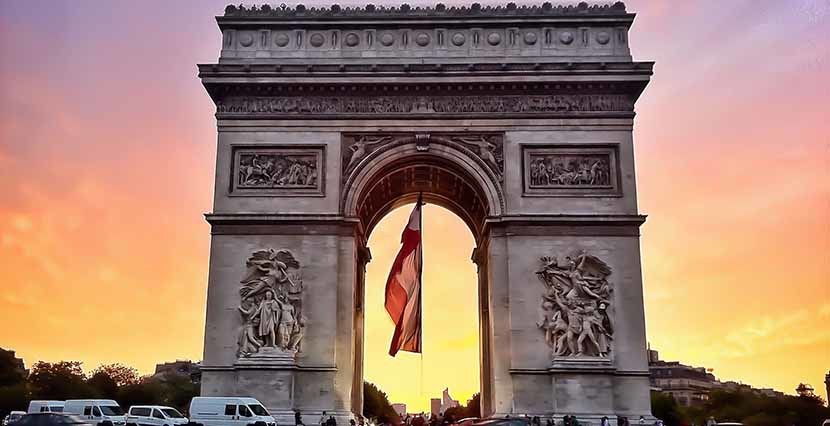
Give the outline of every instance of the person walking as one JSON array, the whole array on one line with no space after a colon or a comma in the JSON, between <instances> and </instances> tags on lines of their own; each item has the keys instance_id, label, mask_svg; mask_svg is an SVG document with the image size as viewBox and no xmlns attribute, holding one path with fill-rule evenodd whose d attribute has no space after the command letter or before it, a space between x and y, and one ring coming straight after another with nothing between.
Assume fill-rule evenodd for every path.
<instances>
[{"instance_id":1,"label":"person walking","mask_svg":"<svg viewBox=\"0 0 830 426\"><path fill-rule=\"evenodd\" d=\"M304 422L302 420L302 416L299 410L295 410L294 415L295 422L295 426L301 426L299 425L305 426Z\"/></svg>"}]
</instances>

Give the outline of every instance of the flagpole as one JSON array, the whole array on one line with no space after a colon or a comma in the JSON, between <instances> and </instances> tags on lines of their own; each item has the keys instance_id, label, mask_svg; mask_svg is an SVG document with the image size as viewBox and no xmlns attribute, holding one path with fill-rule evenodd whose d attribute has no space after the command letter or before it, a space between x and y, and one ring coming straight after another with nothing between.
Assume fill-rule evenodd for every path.
<instances>
[{"instance_id":1,"label":"flagpole","mask_svg":"<svg viewBox=\"0 0 830 426\"><path fill-rule=\"evenodd\" d=\"M417 202L418 204L420 236L419 270L418 273L420 283L419 288L419 318L420 322L418 339L419 343L419 359L420 391L422 397L424 393L424 382L423 359L423 325L424 325L422 308L423 304L423 260L424 238L423 208L422 193L420 191Z\"/></svg>"},{"instance_id":2,"label":"flagpole","mask_svg":"<svg viewBox=\"0 0 830 426\"><path fill-rule=\"evenodd\" d=\"M423 323L424 325L422 308L423 294L423 261L424 237L423 208L422 193L419 191L418 203L419 219L419 223L421 236L420 241L421 239L419 258L419 269L418 273L420 282L419 289L419 317L421 324L419 328L419 346L421 357L423 353Z\"/></svg>"}]
</instances>

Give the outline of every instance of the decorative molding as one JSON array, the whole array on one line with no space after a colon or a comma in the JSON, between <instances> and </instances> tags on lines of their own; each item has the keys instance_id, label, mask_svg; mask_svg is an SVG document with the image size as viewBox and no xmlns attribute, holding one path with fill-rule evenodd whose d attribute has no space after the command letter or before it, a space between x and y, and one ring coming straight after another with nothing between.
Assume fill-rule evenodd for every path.
<instances>
[{"instance_id":1,"label":"decorative molding","mask_svg":"<svg viewBox=\"0 0 830 426\"><path fill-rule=\"evenodd\" d=\"M300 271L300 264L290 251L269 249L254 251L246 262L247 272L241 282L239 312L243 318L238 337L238 364L251 363L293 363L304 334L306 319L303 314L303 293L304 287Z\"/></svg>"},{"instance_id":2,"label":"decorative molding","mask_svg":"<svg viewBox=\"0 0 830 426\"><path fill-rule=\"evenodd\" d=\"M541 257L542 266L536 273L544 287L541 306L545 317L536 325L543 331L554 362L594 364L610 357L613 328L610 313L613 287L607 279L612 273L611 269L604 261L583 251L575 256L565 256L562 263L558 257Z\"/></svg>"},{"instance_id":3,"label":"decorative molding","mask_svg":"<svg viewBox=\"0 0 830 426\"><path fill-rule=\"evenodd\" d=\"M323 146L290 146L247 146L232 146L232 177L230 195L281 195L285 196L298 195L324 195L325 163Z\"/></svg>"},{"instance_id":4,"label":"decorative molding","mask_svg":"<svg viewBox=\"0 0 830 426\"><path fill-rule=\"evenodd\" d=\"M522 161L524 196L621 196L618 158L616 145L564 145L533 146L523 145Z\"/></svg>"},{"instance_id":5,"label":"decorative molding","mask_svg":"<svg viewBox=\"0 0 830 426\"><path fill-rule=\"evenodd\" d=\"M582 16L586 15L605 16L615 16L626 15L626 8L623 2L618 1L612 4L593 5L583 2L573 5L553 4L547 1L541 5L519 6L512 2L497 6L483 6L476 2L469 6L449 7L440 2L435 7L412 7L406 3L396 7L375 6L371 4L361 7L342 7L335 4L330 7L308 8L301 3L292 8L284 5L275 8L267 4L260 6L228 5L225 10L224 17L275 17L298 18L375 17L501 17L540 16Z\"/></svg>"},{"instance_id":6,"label":"decorative molding","mask_svg":"<svg viewBox=\"0 0 830 426\"><path fill-rule=\"evenodd\" d=\"M376 151L390 148L409 141L414 141L419 144L419 149L428 150L429 142L441 140L454 143L456 147L469 154L492 171L500 183L503 179L504 174L503 153L503 133L484 132L435 134L418 135L401 133L384 133L372 132L373 133L350 134L343 134L342 145L343 182L345 183L348 177L361 161Z\"/></svg>"},{"instance_id":7,"label":"decorative molding","mask_svg":"<svg viewBox=\"0 0 830 426\"><path fill-rule=\"evenodd\" d=\"M346 96L342 97L318 96L299 97L291 96L233 96L217 101L217 114L222 115L236 114L255 115L278 115L299 116L344 114L399 115L424 114L428 115L441 114L475 114L480 113L523 114L611 112L629 112L633 110L631 98L625 95L564 94L552 95L439 96Z\"/></svg>"}]
</instances>

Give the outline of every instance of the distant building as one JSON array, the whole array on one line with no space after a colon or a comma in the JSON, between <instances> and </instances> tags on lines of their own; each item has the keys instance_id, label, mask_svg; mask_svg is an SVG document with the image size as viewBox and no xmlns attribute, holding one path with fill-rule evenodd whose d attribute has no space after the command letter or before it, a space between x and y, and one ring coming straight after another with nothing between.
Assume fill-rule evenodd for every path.
<instances>
[{"instance_id":1,"label":"distant building","mask_svg":"<svg viewBox=\"0 0 830 426\"><path fill-rule=\"evenodd\" d=\"M391 405L394 410L399 416L399 417L403 418L405 417L407 413L406 408L407 408L406 404L402 403L393 403Z\"/></svg>"},{"instance_id":2,"label":"distant building","mask_svg":"<svg viewBox=\"0 0 830 426\"><path fill-rule=\"evenodd\" d=\"M756 388L743 383L732 381L720 382L707 368L690 366L674 361L666 361L660 360L658 351L648 348L648 354L651 390L671 394L680 405L691 406L701 404L709 399L709 395L712 390L720 389L732 392L743 391L773 397L780 397L785 395L781 392L770 388Z\"/></svg>"},{"instance_id":3,"label":"distant building","mask_svg":"<svg viewBox=\"0 0 830 426\"><path fill-rule=\"evenodd\" d=\"M826 373L824 384L825 382L826 400L829 408L830 406L830 371L828 371L827 375Z\"/></svg>"},{"instance_id":4,"label":"distant building","mask_svg":"<svg viewBox=\"0 0 830 426\"><path fill-rule=\"evenodd\" d=\"M441 399L439 398L431 398L430 401L430 414L438 416L441 412Z\"/></svg>"},{"instance_id":5,"label":"distant building","mask_svg":"<svg viewBox=\"0 0 830 426\"><path fill-rule=\"evenodd\" d=\"M200 363L195 363L189 360L175 360L177 361L158 364L157 363L153 377L162 379L166 377L185 377L190 379L194 383L201 383L201 376Z\"/></svg>"},{"instance_id":6,"label":"distant building","mask_svg":"<svg viewBox=\"0 0 830 426\"><path fill-rule=\"evenodd\" d=\"M659 359L659 355L657 351L649 349L649 369L651 386L655 390L672 395L679 404L686 406L691 406L701 404L707 401L711 390L718 387L718 382L714 375L707 371L706 368L689 366L675 361L663 361Z\"/></svg>"},{"instance_id":7,"label":"distant building","mask_svg":"<svg viewBox=\"0 0 830 426\"><path fill-rule=\"evenodd\" d=\"M455 400L450 396L448 388L445 388L442 394L441 413L445 412L450 408L459 407L459 401Z\"/></svg>"},{"instance_id":8,"label":"distant building","mask_svg":"<svg viewBox=\"0 0 830 426\"><path fill-rule=\"evenodd\" d=\"M0 351L5 353L11 359L16 371L20 373L23 378L27 377L29 372L25 367L23 359L16 357L16 352L13 350L6 350L0 347Z\"/></svg>"}]
</instances>

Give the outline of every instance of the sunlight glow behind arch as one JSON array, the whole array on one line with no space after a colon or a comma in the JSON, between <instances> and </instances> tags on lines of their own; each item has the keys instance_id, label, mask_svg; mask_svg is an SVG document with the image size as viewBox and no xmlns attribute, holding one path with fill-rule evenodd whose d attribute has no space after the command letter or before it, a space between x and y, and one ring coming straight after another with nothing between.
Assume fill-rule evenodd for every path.
<instances>
[{"instance_id":1,"label":"sunlight glow behind arch","mask_svg":"<svg viewBox=\"0 0 830 426\"><path fill-rule=\"evenodd\" d=\"M387 352L394 325L384 309L384 288L389 269L400 246L400 235L414 204L407 204L392 211L378 223L370 236L368 244L373 257L366 271L365 312L364 380L374 383L389 396L390 402L406 403L408 412L429 411L429 399L439 397L444 388L448 387L452 396L463 404L480 389L479 332L477 274L475 264L469 259L475 244L469 228L458 216L441 206L426 204L423 213L424 263L423 268L423 356L400 351L394 359Z\"/></svg>"}]
</instances>

